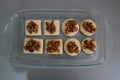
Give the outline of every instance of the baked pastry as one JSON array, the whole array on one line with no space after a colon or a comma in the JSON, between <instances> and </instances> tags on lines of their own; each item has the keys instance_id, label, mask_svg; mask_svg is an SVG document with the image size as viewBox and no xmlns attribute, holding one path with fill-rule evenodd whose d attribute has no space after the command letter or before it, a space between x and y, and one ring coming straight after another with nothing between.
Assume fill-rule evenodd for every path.
<instances>
[{"instance_id":1,"label":"baked pastry","mask_svg":"<svg viewBox=\"0 0 120 80\"><path fill-rule=\"evenodd\" d=\"M45 20L44 23L44 35L59 35L60 31L60 28L59 30L60 26L60 21L58 20Z\"/></svg>"},{"instance_id":2,"label":"baked pastry","mask_svg":"<svg viewBox=\"0 0 120 80\"><path fill-rule=\"evenodd\" d=\"M45 53L48 54L62 54L63 52L63 46L62 39L47 39L46 42Z\"/></svg>"},{"instance_id":3,"label":"baked pastry","mask_svg":"<svg viewBox=\"0 0 120 80\"><path fill-rule=\"evenodd\" d=\"M96 25L94 21L89 19L85 19L87 20L82 21L80 25L80 30L83 34L87 36L91 36L95 34L96 30Z\"/></svg>"},{"instance_id":4,"label":"baked pastry","mask_svg":"<svg viewBox=\"0 0 120 80\"><path fill-rule=\"evenodd\" d=\"M62 32L67 36L74 36L76 33L77 35L77 33L79 30L79 26L77 22L77 20L73 19L68 19L64 21L62 25Z\"/></svg>"},{"instance_id":5,"label":"baked pastry","mask_svg":"<svg viewBox=\"0 0 120 80\"><path fill-rule=\"evenodd\" d=\"M66 40L64 44L64 49L67 54L71 56L75 56L79 54L80 54L81 50L81 46L79 41L77 39L73 38L70 38Z\"/></svg>"},{"instance_id":6,"label":"baked pastry","mask_svg":"<svg viewBox=\"0 0 120 80\"><path fill-rule=\"evenodd\" d=\"M97 49L97 45L95 40L91 38L85 38L82 42L81 44L82 48L83 51L87 54L91 54L95 53L96 49Z\"/></svg>"},{"instance_id":7,"label":"baked pastry","mask_svg":"<svg viewBox=\"0 0 120 80\"><path fill-rule=\"evenodd\" d=\"M42 54L43 52L43 40L42 39L30 38L25 38L24 41L24 53L38 54Z\"/></svg>"},{"instance_id":8,"label":"baked pastry","mask_svg":"<svg viewBox=\"0 0 120 80\"><path fill-rule=\"evenodd\" d=\"M41 35L41 20L26 20L25 27L25 34L31 36L37 35Z\"/></svg>"}]
</instances>

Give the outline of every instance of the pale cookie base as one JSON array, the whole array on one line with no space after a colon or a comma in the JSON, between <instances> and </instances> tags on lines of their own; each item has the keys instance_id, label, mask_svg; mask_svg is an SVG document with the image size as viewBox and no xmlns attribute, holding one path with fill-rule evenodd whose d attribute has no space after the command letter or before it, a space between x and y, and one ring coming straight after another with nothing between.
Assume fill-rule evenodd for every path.
<instances>
[{"instance_id":1,"label":"pale cookie base","mask_svg":"<svg viewBox=\"0 0 120 80\"><path fill-rule=\"evenodd\" d=\"M45 48L45 53L48 54L62 54L63 52L63 44L62 39L47 39L45 45L46 45ZM60 45L59 48L60 52L58 53L54 52L52 53L48 53L46 49L47 49L47 45L48 41L52 41L50 40L55 40L60 41Z\"/></svg>"},{"instance_id":2,"label":"pale cookie base","mask_svg":"<svg viewBox=\"0 0 120 80\"><path fill-rule=\"evenodd\" d=\"M81 45L79 41L77 39L73 38L70 38L66 40L64 44L64 49L67 54L71 56L75 56L79 54L80 54L81 50ZM67 49L67 45L70 41L74 41L78 47L79 49L79 53L69 53Z\"/></svg>"},{"instance_id":3,"label":"pale cookie base","mask_svg":"<svg viewBox=\"0 0 120 80\"><path fill-rule=\"evenodd\" d=\"M26 20L25 27L25 34L30 36L41 35L41 20ZM29 33L26 26L27 26L30 21L31 21L35 22L38 26L38 32L36 33L32 32L32 34Z\"/></svg>"},{"instance_id":4,"label":"pale cookie base","mask_svg":"<svg viewBox=\"0 0 120 80\"><path fill-rule=\"evenodd\" d=\"M92 51L88 49L84 49L83 47L84 45L84 41L87 40L89 41L93 39L91 38L85 38L82 42L81 44L83 52L85 52L87 54L93 54L96 50L97 48L97 46L96 41L93 42L95 46L96 44L96 48L94 49L95 51Z\"/></svg>"},{"instance_id":5,"label":"pale cookie base","mask_svg":"<svg viewBox=\"0 0 120 80\"><path fill-rule=\"evenodd\" d=\"M67 36L73 36L77 34L79 30L79 25L77 23L76 27L78 28L78 31L69 33L70 34L65 34L65 30L66 28L65 23L69 20L75 20L73 19L68 19L64 21L62 25L62 32Z\"/></svg>"},{"instance_id":6,"label":"pale cookie base","mask_svg":"<svg viewBox=\"0 0 120 80\"><path fill-rule=\"evenodd\" d=\"M42 54L43 52L43 40L41 39L32 38L33 39L40 42L41 47L39 51L37 51L35 50L34 52L26 51L24 48L24 52L25 54L29 53L34 54ZM25 38L24 41L24 47L27 43L31 38L26 38Z\"/></svg>"},{"instance_id":7,"label":"pale cookie base","mask_svg":"<svg viewBox=\"0 0 120 80\"><path fill-rule=\"evenodd\" d=\"M58 20L54 20L54 23L56 27L56 31L52 34L49 33L46 29L46 22L52 22L52 20L45 20L44 23L44 35L59 35L60 33L60 21Z\"/></svg>"},{"instance_id":8,"label":"pale cookie base","mask_svg":"<svg viewBox=\"0 0 120 80\"><path fill-rule=\"evenodd\" d=\"M96 26L95 22L89 19L85 19L87 20L82 21L80 25L80 30L83 34L87 36L91 36L95 34L95 32L91 33L86 31L85 30L82 25L83 25L83 23L87 21L87 22L91 22L92 23L94 28L96 28Z\"/></svg>"}]
</instances>

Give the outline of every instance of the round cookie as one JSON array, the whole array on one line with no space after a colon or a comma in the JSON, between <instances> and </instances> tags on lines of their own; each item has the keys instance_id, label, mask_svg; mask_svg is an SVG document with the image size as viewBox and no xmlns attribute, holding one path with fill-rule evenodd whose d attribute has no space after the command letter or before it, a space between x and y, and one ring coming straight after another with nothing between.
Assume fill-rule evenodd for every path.
<instances>
[{"instance_id":1,"label":"round cookie","mask_svg":"<svg viewBox=\"0 0 120 80\"><path fill-rule=\"evenodd\" d=\"M62 32L67 36L74 36L76 33L77 35L77 33L79 30L79 24L78 23L74 26L78 29L76 31L72 32L66 33L66 31L65 31L67 27L66 24L69 20L75 20L77 22L75 19L67 19L63 22L62 27Z\"/></svg>"},{"instance_id":2,"label":"round cookie","mask_svg":"<svg viewBox=\"0 0 120 80\"><path fill-rule=\"evenodd\" d=\"M77 39L73 38L70 38L66 40L64 44L64 49L67 54L71 56L75 56L79 54L80 54L81 50L81 45L79 41ZM73 42L74 43L75 41L75 45L74 46L76 45L77 47L75 50L77 49L77 52L73 52L71 53L67 50L71 48L68 48L68 44L71 42ZM69 47L71 47L70 44ZM76 47L74 47L72 47L74 48ZM75 49L73 49L73 50L74 50Z\"/></svg>"},{"instance_id":3,"label":"round cookie","mask_svg":"<svg viewBox=\"0 0 120 80\"><path fill-rule=\"evenodd\" d=\"M82 41L81 45L83 53L84 52L87 54L92 54L96 51L97 47L97 45L96 41L92 38L86 38Z\"/></svg>"},{"instance_id":4,"label":"round cookie","mask_svg":"<svg viewBox=\"0 0 120 80\"><path fill-rule=\"evenodd\" d=\"M80 25L80 30L83 34L87 36L91 36L95 34L97 26L96 28L96 25L94 21L90 19L85 19L87 20L82 21Z\"/></svg>"}]
</instances>

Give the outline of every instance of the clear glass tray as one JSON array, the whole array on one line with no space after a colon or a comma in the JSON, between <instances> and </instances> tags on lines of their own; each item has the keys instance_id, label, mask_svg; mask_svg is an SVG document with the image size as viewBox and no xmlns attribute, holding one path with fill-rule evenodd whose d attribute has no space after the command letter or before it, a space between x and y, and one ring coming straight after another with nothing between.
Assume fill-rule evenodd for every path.
<instances>
[{"instance_id":1,"label":"clear glass tray","mask_svg":"<svg viewBox=\"0 0 120 80\"><path fill-rule=\"evenodd\" d=\"M106 22L104 16L100 13L96 11L83 11L85 10L79 11L59 10L22 10L24 11L19 11L16 13L11 17L9 22L5 28L4 32L6 33L6 37L9 48L8 47L9 52L9 56L11 61L16 65L18 66L33 67L74 67L87 66L94 65L102 63L105 58L106 40ZM90 19L94 20L97 26L97 31L95 35L90 37L95 39L97 43L97 50L94 54L90 55L84 54L81 50L81 53L77 56L72 57L68 55L63 51L63 54L61 55L48 55L44 53L42 55L36 54L24 54L23 52L23 48L24 38L29 36L26 36L25 33L25 29L24 31L25 21L28 19L38 19L42 20L42 28L43 26L43 21L47 19L56 19L60 20L60 26L61 26L64 20L70 18L78 19L77 20L79 24L80 24L82 20L86 19ZM64 36L64 35L61 30L59 36L50 36L52 37L47 36L47 37L43 35L34 37L35 38L40 38L44 39L53 38L61 38L63 39L63 43L68 37ZM74 36L73 37L77 39L81 42L87 36L85 36L79 32L78 33L78 34Z\"/></svg>"}]
</instances>

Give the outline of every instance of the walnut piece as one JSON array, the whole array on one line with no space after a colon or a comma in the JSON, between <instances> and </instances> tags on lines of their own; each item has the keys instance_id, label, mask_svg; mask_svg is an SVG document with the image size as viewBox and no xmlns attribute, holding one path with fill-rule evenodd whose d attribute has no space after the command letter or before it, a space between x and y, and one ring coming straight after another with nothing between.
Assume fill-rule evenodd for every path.
<instances>
[{"instance_id":1,"label":"walnut piece","mask_svg":"<svg viewBox=\"0 0 120 80\"><path fill-rule=\"evenodd\" d=\"M40 47L40 42L33 39L30 39L24 47L25 50L27 51L34 52L34 50L39 51L41 46Z\"/></svg>"},{"instance_id":2,"label":"walnut piece","mask_svg":"<svg viewBox=\"0 0 120 80\"><path fill-rule=\"evenodd\" d=\"M74 41L70 41L67 45L67 49L69 53L78 53L80 51L78 47Z\"/></svg>"},{"instance_id":3,"label":"walnut piece","mask_svg":"<svg viewBox=\"0 0 120 80\"><path fill-rule=\"evenodd\" d=\"M96 27L95 29L93 25L91 22L86 22L88 21L84 22L83 23L82 25L85 30L86 31L92 33L96 31Z\"/></svg>"},{"instance_id":4,"label":"walnut piece","mask_svg":"<svg viewBox=\"0 0 120 80\"><path fill-rule=\"evenodd\" d=\"M52 34L56 31L56 27L54 23L54 20L50 21L52 22L46 22L46 30L51 34Z\"/></svg>"},{"instance_id":5,"label":"walnut piece","mask_svg":"<svg viewBox=\"0 0 120 80\"><path fill-rule=\"evenodd\" d=\"M60 44L60 41L54 40L50 40L49 42L48 40L46 51L51 53L56 52L60 52L59 48Z\"/></svg>"},{"instance_id":6,"label":"walnut piece","mask_svg":"<svg viewBox=\"0 0 120 80\"><path fill-rule=\"evenodd\" d=\"M95 51L96 45L95 46L93 42L95 41L93 39L89 41L87 40L84 41L84 46L83 47L84 49L88 49L92 51Z\"/></svg>"},{"instance_id":7,"label":"walnut piece","mask_svg":"<svg viewBox=\"0 0 120 80\"><path fill-rule=\"evenodd\" d=\"M77 25L77 21L75 20L68 20L65 24L66 26L65 33L68 34L72 32L75 32L79 29L75 26Z\"/></svg>"},{"instance_id":8,"label":"walnut piece","mask_svg":"<svg viewBox=\"0 0 120 80\"><path fill-rule=\"evenodd\" d=\"M27 29L30 34L34 33L33 32L37 33L38 31L38 26L35 22L31 21L27 24Z\"/></svg>"}]
</instances>

